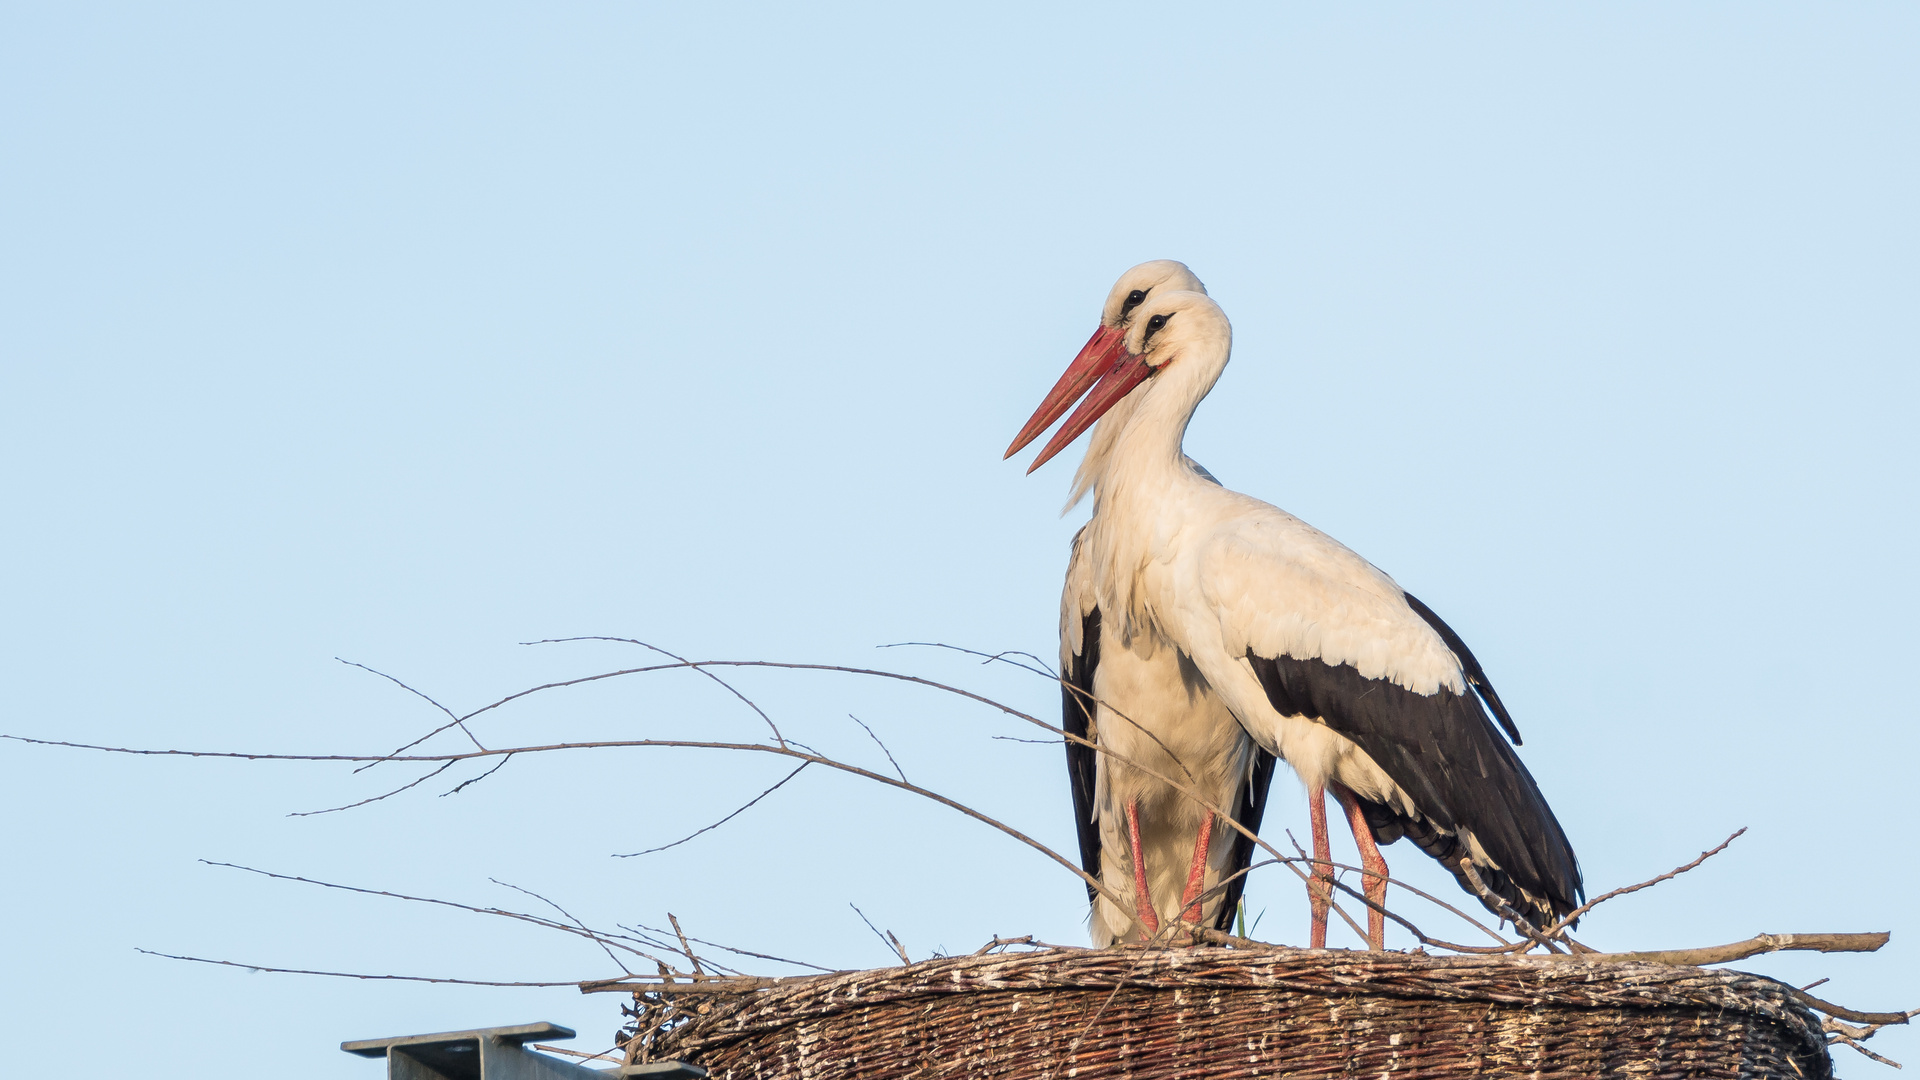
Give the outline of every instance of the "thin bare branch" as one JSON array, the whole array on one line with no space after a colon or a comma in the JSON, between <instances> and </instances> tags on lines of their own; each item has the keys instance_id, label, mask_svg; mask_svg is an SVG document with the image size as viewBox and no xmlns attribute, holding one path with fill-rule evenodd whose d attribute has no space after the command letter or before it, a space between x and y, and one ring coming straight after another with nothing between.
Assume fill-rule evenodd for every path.
<instances>
[{"instance_id":1,"label":"thin bare branch","mask_svg":"<svg viewBox=\"0 0 1920 1080\"><path fill-rule=\"evenodd\" d=\"M1879 1023L1872 1023L1862 1027L1854 1027L1829 1014L1822 1022L1822 1030L1827 1033L1840 1035L1847 1038L1864 1041L1890 1024L1900 1024L1916 1015L1920 1015L1920 1009L1903 1013L1881 1014L1891 1017L1905 1018Z\"/></svg>"},{"instance_id":2,"label":"thin bare branch","mask_svg":"<svg viewBox=\"0 0 1920 1080\"><path fill-rule=\"evenodd\" d=\"M677 916L669 911L668 918L674 931L680 942L683 953L691 963L695 975L705 975L699 959L692 949L688 940L678 921Z\"/></svg>"},{"instance_id":3,"label":"thin bare branch","mask_svg":"<svg viewBox=\"0 0 1920 1080\"><path fill-rule=\"evenodd\" d=\"M477 749L486 749L466 726L463 718L431 696L394 676L360 663L335 657L337 662L366 671L389 681L427 702L449 718L450 722L436 729L421 739L400 748L394 753L400 753L441 732L456 726L469 738Z\"/></svg>"},{"instance_id":4,"label":"thin bare branch","mask_svg":"<svg viewBox=\"0 0 1920 1080\"><path fill-rule=\"evenodd\" d=\"M476 776L463 781L454 788L442 793L439 797L446 797L459 794L469 786L486 779L498 772L507 763L512 759L512 755L506 755L490 769Z\"/></svg>"},{"instance_id":5,"label":"thin bare branch","mask_svg":"<svg viewBox=\"0 0 1920 1080\"><path fill-rule=\"evenodd\" d=\"M306 755L259 753L228 751L189 751L185 750L128 748L0 734L0 738L29 744L141 756L163 756L252 760L275 760L321 762L364 762L390 760L386 755ZM458 759L462 755L439 755L429 759L409 758L404 760L426 760L441 761L451 758Z\"/></svg>"},{"instance_id":6,"label":"thin bare branch","mask_svg":"<svg viewBox=\"0 0 1920 1080\"><path fill-rule=\"evenodd\" d=\"M625 973L632 974L631 969L614 953L610 944L599 932L592 930L558 903L543 895L526 888L494 878L488 878L494 883L529 896L550 906L601 947L603 951L613 963Z\"/></svg>"},{"instance_id":7,"label":"thin bare branch","mask_svg":"<svg viewBox=\"0 0 1920 1080\"><path fill-rule=\"evenodd\" d=\"M405 784L380 794L351 803L318 810L308 811L289 812L287 816L291 817L314 816L353 809L390 798L418 786L428 780L440 775L459 762L448 761L438 767Z\"/></svg>"},{"instance_id":8,"label":"thin bare branch","mask_svg":"<svg viewBox=\"0 0 1920 1080\"><path fill-rule=\"evenodd\" d=\"M911 962L902 946L890 933L884 933L871 922L857 906L849 901L849 907L853 909L872 932L899 955L903 964L910 965Z\"/></svg>"},{"instance_id":9,"label":"thin bare branch","mask_svg":"<svg viewBox=\"0 0 1920 1080\"><path fill-rule=\"evenodd\" d=\"M826 974L819 975L774 977L676 974L656 976L639 975L628 978L584 981L566 984L577 986L582 994L614 992L679 993L708 994L763 989L796 985L807 981L831 977Z\"/></svg>"},{"instance_id":10,"label":"thin bare branch","mask_svg":"<svg viewBox=\"0 0 1920 1080\"><path fill-rule=\"evenodd\" d=\"M479 914L509 919L592 939L604 938L618 941L633 940L622 936L590 931L584 933L572 926L536 915L497 908L475 906L442 899L416 896L389 891L351 886L292 875L282 874L234 863L200 860L206 865L243 871L272 879L311 885L341 891L451 908ZM634 946L621 943L618 947L656 963L662 963L658 957Z\"/></svg>"},{"instance_id":11,"label":"thin bare branch","mask_svg":"<svg viewBox=\"0 0 1920 1080\"><path fill-rule=\"evenodd\" d=\"M1747 831L1747 827L1741 827L1716 847L1703 852L1699 857L1670 871L1643 882L1612 890L1576 908L1545 931L1544 935L1552 937L1570 925L1582 915L1599 904L1611 899L1647 888L1680 875L1698 867L1711 857L1723 851Z\"/></svg>"},{"instance_id":12,"label":"thin bare branch","mask_svg":"<svg viewBox=\"0 0 1920 1080\"><path fill-rule=\"evenodd\" d=\"M597 1060L618 1061L618 1047L597 1053L591 1053L545 1044L532 1044L532 1049L569 1056L585 1060Z\"/></svg>"},{"instance_id":13,"label":"thin bare branch","mask_svg":"<svg viewBox=\"0 0 1920 1080\"><path fill-rule=\"evenodd\" d=\"M353 973L304 969L289 969L231 961L173 954L143 949L135 949L140 953L157 957L212 965L233 967L255 972L301 974L378 981L402 981L479 986L532 988L571 987L581 985L576 981L550 982L522 982L382 974Z\"/></svg>"},{"instance_id":14,"label":"thin bare branch","mask_svg":"<svg viewBox=\"0 0 1920 1080\"><path fill-rule=\"evenodd\" d=\"M1903 1069L1903 1064L1878 1054L1862 1045L1854 1039L1844 1036L1834 1036L1832 1041L1845 1044L1864 1056L1879 1063L1898 1069Z\"/></svg>"},{"instance_id":15,"label":"thin bare branch","mask_svg":"<svg viewBox=\"0 0 1920 1080\"><path fill-rule=\"evenodd\" d=\"M667 953L684 955L684 949L668 931L648 928L644 931L624 924L618 924L623 929L635 934L635 939L651 947ZM706 966L721 974L730 975L742 975L746 973L738 969L708 959ZM672 969L663 966L659 974L668 975L673 973ZM697 941L701 939L689 939Z\"/></svg>"},{"instance_id":16,"label":"thin bare branch","mask_svg":"<svg viewBox=\"0 0 1920 1080\"><path fill-rule=\"evenodd\" d=\"M825 973L831 973L838 970L807 962L797 961L774 955L738 948L689 935L687 940L732 954L766 960ZM635 924L639 929L655 933L664 932L641 924Z\"/></svg>"},{"instance_id":17,"label":"thin bare branch","mask_svg":"<svg viewBox=\"0 0 1920 1080\"><path fill-rule=\"evenodd\" d=\"M608 636L583 636L570 638L544 639L537 641L520 643L524 645L532 645L593 640L635 645L689 666L722 687L745 704L765 722L778 744L785 746L787 741L769 715L755 702L731 684L707 669L707 665L693 664L681 656L661 647L637 639Z\"/></svg>"},{"instance_id":18,"label":"thin bare branch","mask_svg":"<svg viewBox=\"0 0 1920 1080\"><path fill-rule=\"evenodd\" d=\"M921 647L952 651L982 658L982 666L996 662L1006 663L1013 667L1039 675L1049 680L1058 680L1059 676L1049 663L1037 656L1024 650L1004 650L992 653L944 643L911 641L886 644L877 647L882 649L913 647ZM1007 657L1020 657L1033 661L1032 666L1013 662Z\"/></svg>"},{"instance_id":19,"label":"thin bare branch","mask_svg":"<svg viewBox=\"0 0 1920 1080\"><path fill-rule=\"evenodd\" d=\"M1518 930L1532 942L1545 948L1550 954L1561 954L1562 950L1550 939L1546 937L1504 899L1491 891L1482 881L1470 857L1462 855L1457 865L1473 891L1484 903L1509 921Z\"/></svg>"},{"instance_id":20,"label":"thin bare branch","mask_svg":"<svg viewBox=\"0 0 1920 1080\"><path fill-rule=\"evenodd\" d=\"M1880 1013L1852 1010L1796 990L1794 997L1804 1004L1838 1018L1877 1026L1903 1025L1916 1016L1920 1016L1920 1008L1903 1012Z\"/></svg>"},{"instance_id":21,"label":"thin bare branch","mask_svg":"<svg viewBox=\"0 0 1920 1080\"><path fill-rule=\"evenodd\" d=\"M883 752L896 771L902 781L906 781L907 777L890 750L871 728L863 721L849 712L849 718L862 727L873 741Z\"/></svg>"},{"instance_id":22,"label":"thin bare branch","mask_svg":"<svg viewBox=\"0 0 1920 1080\"><path fill-rule=\"evenodd\" d=\"M616 853L614 857L625 858L636 857L663 851L689 842L701 835L716 829L743 813L799 775L812 762L804 762L783 778L723 818L680 839L660 846L633 853Z\"/></svg>"}]
</instances>

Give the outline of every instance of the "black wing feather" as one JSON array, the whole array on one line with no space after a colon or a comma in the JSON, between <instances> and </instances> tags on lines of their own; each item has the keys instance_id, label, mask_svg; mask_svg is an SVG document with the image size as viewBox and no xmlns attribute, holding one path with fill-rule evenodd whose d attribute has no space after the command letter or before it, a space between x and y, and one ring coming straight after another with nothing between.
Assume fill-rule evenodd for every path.
<instances>
[{"instance_id":1,"label":"black wing feather","mask_svg":"<svg viewBox=\"0 0 1920 1080\"><path fill-rule=\"evenodd\" d=\"M1101 843L1099 827L1093 816L1098 753L1095 749L1076 740L1096 741L1094 676L1099 660L1101 613L1097 606L1082 618L1082 646L1068 666L1063 687L1063 728L1069 737L1064 740L1083 870L1095 880L1101 880ZM1087 891L1091 903L1099 894L1090 884Z\"/></svg>"},{"instance_id":2,"label":"black wing feather","mask_svg":"<svg viewBox=\"0 0 1920 1080\"><path fill-rule=\"evenodd\" d=\"M1352 665L1283 656L1248 655L1270 701L1282 715L1316 717L1356 744L1409 796L1422 819L1401 818L1384 805L1366 808L1377 841L1389 843L1405 834L1460 876L1456 865L1463 846L1453 834L1469 829L1502 871L1482 874L1487 886L1523 912L1529 907L1514 886L1544 900L1557 916L1576 908L1584 890L1576 857L1562 829L1528 771L1471 693L1459 694L1442 687L1433 695L1420 694L1385 679L1367 679Z\"/></svg>"},{"instance_id":3,"label":"black wing feather","mask_svg":"<svg viewBox=\"0 0 1920 1080\"><path fill-rule=\"evenodd\" d=\"M1512 718L1492 686L1480 664L1457 633L1426 605L1409 593L1402 593L1409 607L1436 631L1461 664L1467 683L1477 691L1515 745L1522 745L1522 739Z\"/></svg>"},{"instance_id":4,"label":"black wing feather","mask_svg":"<svg viewBox=\"0 0 1920 1080\"><path fill-rule=\"evenodd\" d=\"M1258 834L1265 811L1276 761L1275 755L1256 746L1248 783L1244 786L1234 813L1235 820L1252 833ZM1214 929L1229 932L1243 893L1247 875L1239 873L1251 864L1255 848L1254 840L1237 832L1233 835L1232 856L1223 873L1236 876L1227 885L1214 921Z\"/></svg>"}]
</instances>

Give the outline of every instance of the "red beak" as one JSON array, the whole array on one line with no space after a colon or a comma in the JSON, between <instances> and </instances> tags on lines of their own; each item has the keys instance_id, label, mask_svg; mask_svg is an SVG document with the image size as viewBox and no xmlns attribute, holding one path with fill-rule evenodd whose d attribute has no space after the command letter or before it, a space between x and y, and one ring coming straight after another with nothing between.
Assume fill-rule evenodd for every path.
<instances>
[{"instance_id":1,"label":"red beak","mask_svg":"<svg viewBox=\"0 0 1920 1080\"><path fill-rule=\"evenodd\" d=\"M1093 334L1007 450L1005 457L1009 458L1026 446L1069 409L1099 377L1108 371L1117 355L1121 352L1124 336L1121 330L1101 325Z\"/></svg>"},{"instance_id":2,"label":"red beak","mask_svg":"<svg viewBox=\"0 0 1920 1080\"><path fill-rule=\"evenodd\" d=\"M1155 369L1141 356L1121 351L1120 357L1107 371L1065 424L1061 427L1027 470L1029 474L1061 451L1136 387L1154 373Z\"/></svg>"}]
</instances>

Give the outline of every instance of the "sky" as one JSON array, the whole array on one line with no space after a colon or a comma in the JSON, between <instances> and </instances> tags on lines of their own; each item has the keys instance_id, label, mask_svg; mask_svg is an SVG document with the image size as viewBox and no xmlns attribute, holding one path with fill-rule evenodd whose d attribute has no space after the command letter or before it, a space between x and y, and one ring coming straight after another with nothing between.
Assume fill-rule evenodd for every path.
<instances>
[{"instance_id":1,"label":"sky","mask_svg":"<svg viewBox=\"0 0 1920 1080\"><path fill-rule=\"evenodd\" d=\"M1113 278L1147 258L1187 261L1234 320L1235 359L1189 429L1187 450L1227 484L1290 510L1358 551L1443 615L1473 647L1526 736L1521 752L1578 850L1591 893L1649 878L1748 828L1699 871L1596 909L1581 937L1607 950L1715 945L1763 932L1892 930L1878 955L1768 955L1739 963L1863 1010L1920 1007L1920 857L1908 829L1915 759L1915 359L1920 340L1920 14L1908 5L1666 4L890 6L74 3L0 6L0 733L129 747L378 755L434 728L435 707L359 663L464 712L536 684L635 666L651 654L627 643L520 644L587 634L641 639L688 656L884 667L950 682L1051 719L1057 691L1045 678L906 641L1055 655L1059 576L1085 508L1060 516L1077 449L1031 476L1000 453L1090 331ZM0 1004L17 1028L7 1072L117 1063L136 1045L149 1076L372 1077L339 1041L549 1019L601 1050L619 1023L615 996L264 973L150 956L139 949L261 966L505 981L567 981L619 973L592 944L501 918L252 875L211 862L460 903L552 912L525 888L597 927L679 919L696 937L836 968L885 965L891 954L851 906L922 958L1014 934L1083 943L1084 891L1045 857L930 801L812 768L730 822L669 851L627 858L715 823L791 770L762 756L661 748L524 756L456 793L465 765L385 800L321 815L420 777L420 767L140 758L0 742L6 888L0 891ZM901 772L1070 853L1074 838L1060 750L1020 719L940 692L846 675L758 669L727 676L790 736L867 767ZM605 739L761 739L765 725L723 687L682 670L539 693L473 721L489 747ZM1269 869L1247 891L1257 937L1304 942L1304 891ZM1397 875L1454 899L1452 882L1404 843L1384 850ZM1283 772L1266 832L1305 837L1304 796ZM1872 1045L1912 1064L1920 1037L1899 1029ZM1842 1076L1891 1075L1842 1049ZM1446 937L1445 915L1410 903L1408 916Z\"/></svg>"}]
</instances>

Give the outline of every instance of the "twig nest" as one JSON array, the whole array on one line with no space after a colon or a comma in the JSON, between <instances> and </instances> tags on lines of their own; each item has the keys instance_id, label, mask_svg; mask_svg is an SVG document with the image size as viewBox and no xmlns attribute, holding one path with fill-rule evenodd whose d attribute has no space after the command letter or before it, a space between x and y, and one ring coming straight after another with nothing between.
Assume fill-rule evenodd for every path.
<instances>
[{"instance_id":1,"label":"twig nest","mask_svg":"<svg viewBox=\"0 0 1920 1080\"><path fill-rule=\"evenodd\" d=\"M1739 972L1629 963L1288 949L1061 949L941 959L900 967L792 980L754 991L654 997L655 1007L674 1013L644 1018L651 1057L684 1057L729 1080L939 1077L1094 1078L1407 1076L1431 1080L1486 1076L1684 1078L1831 1077L1831 1066L1819 1021L1774 980Z\"/></svg>"}]
</instances>

